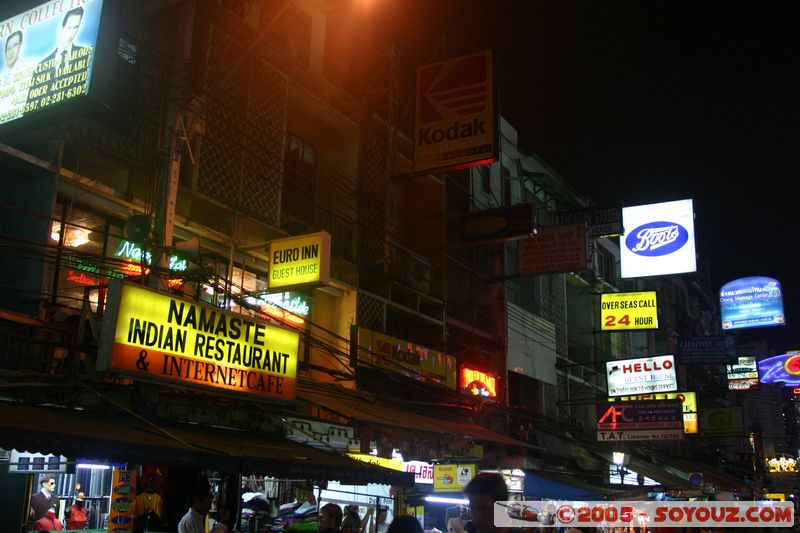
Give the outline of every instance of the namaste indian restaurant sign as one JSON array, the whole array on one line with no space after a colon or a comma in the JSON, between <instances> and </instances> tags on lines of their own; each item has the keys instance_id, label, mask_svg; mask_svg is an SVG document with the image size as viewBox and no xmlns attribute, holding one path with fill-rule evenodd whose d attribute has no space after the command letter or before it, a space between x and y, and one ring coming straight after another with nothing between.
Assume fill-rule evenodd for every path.
<instances>
[{"instance_id":1,"label":"namaste indian restaurant sign","mask_svg":"<svg viewBox=\"0 0 800 533\"><path fill-rule=\"evenodd\" d=\"M98 359L98 369L118 372L140 379L213 390L245 394L267 399L294 400L299 341L298 333L272 326L247 316L231 313L218 308L177 298L170 295L113 280L109 285L108 311L105 317Z\"/></svg>"}]
</instances>

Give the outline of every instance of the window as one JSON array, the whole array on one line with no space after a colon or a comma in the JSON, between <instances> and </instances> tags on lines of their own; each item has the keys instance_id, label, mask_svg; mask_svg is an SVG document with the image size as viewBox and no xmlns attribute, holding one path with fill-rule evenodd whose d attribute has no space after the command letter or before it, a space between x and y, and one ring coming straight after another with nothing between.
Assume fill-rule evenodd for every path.
<instances>
[{"instance_id":1,"label":"window","mask_svg":"<svg viewBox=\"0 0 800 533\"><path fill-rule=\"evenodd\" d=\"M482 165L475 168L480 176L481 184L481 190L487 194L491 194L490 166L486 165Z\"/></svg>"},{"instance_id":2,"label":"window","mask_svg":"<svg viewBox=\"0 0 800 533\"><path fill-rule=\"evenodd\" d=\"M301 137L291 132L287 132L285 144L284 163L284 175L281 203L283 212L287 214L305 221L310 222L314 212L317 178L317 162L318 152L314 146Z\"/></svg>"}]
</instances>

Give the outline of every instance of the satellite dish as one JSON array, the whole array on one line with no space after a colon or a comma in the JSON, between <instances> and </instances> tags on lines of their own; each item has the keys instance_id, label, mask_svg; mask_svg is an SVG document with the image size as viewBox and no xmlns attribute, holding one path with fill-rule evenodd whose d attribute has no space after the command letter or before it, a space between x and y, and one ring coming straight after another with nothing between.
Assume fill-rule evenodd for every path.
<instances>
[{"instance_id":1,"label":"satellite dish","mask_svg":"<svg viewBox=\"0 0 800 533\"><path fill-rule=\"evenodd\" d=\"M126 239L133 242L142 242L150 235L150 219L147 215L141 214L130 216L124 225L123 234Z\"/></svg>"}]
</instances>

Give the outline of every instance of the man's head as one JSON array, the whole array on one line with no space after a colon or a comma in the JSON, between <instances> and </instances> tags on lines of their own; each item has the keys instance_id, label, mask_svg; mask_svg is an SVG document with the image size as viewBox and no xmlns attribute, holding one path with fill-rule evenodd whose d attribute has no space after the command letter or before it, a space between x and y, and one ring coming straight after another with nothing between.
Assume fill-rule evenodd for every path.
<instances>
[{"instance_id":1,"label":"man's head","mask_svg":"<svg viewBox=\"0 0 800 533\"><path fill-rule=\"evenodd\" d=\"M469 497L472 520L479 533L494 530L494 501L508 501L508 489L502 476L495 473L482 473L475 476L466 487L464 493Z\"/></svg>"},{"instance_id":2,"label":"man's head","mask_svg":"<svg viewBox=\"0 0 800 533\"><path fill-rule=\"evenodd\" d=\"M54 476L44 476L40 481L40 486L48 492L54 492L56 487L56 482Z\"/></svg>"},{"instance_id":3,"label":"man's head","mask_svg":"<svg viewBox=\"0 0 800 533\"><path fill-rule=\"evenodd\" d=\"M377 523L381 524L385 524L388 514L388 508L384 506L380 506L377 511L376 519Z\"/></svg>"},{"instance_id":4,"label":"man's head","mask_svg":"<svg viewBox=\"0 0 800 533\"><path fill-rule=\"evenodd\" d=\"M196 495L192 504L192 508L199 513L204 516L209 512L212 506L213 501L213 497L211 493L206 489L201 489Z\"/></svg>"},{"instance_id":5,"label":"man's head","mask_svg":"<svg viewBox=\"0 0 800 533\"><path fill-rule=\"evenodd\" d=\"M21 49L23 36L21 31L15 31L7 37L5 45L5 64L7 68L12 68L16 63L19 57Z\"/></svg>"},{"instance_id":6,"label":"man's head","mask_svg":"<svg viewBox=\"0 0 800 533\"><path fill-rule=\"evenodd\" d=\"M65 50L71 47L78 32L79 27L83 17L84 11L82 7L77 7L67 12L64 17L59 32L59 49Z\"/></svg>"},{"instance_id":7,"label":"man's head","mask_svg":"<svg viewBox=\"0 0 800 533\"><path fill-rule=\"evenodd\" d=\"M343 518L343 514L341 509L338 504L332 503L328 503L320 509L318 517L318 531L333 530L339 531L340 529Z\"/></svg>"}]
</instances>

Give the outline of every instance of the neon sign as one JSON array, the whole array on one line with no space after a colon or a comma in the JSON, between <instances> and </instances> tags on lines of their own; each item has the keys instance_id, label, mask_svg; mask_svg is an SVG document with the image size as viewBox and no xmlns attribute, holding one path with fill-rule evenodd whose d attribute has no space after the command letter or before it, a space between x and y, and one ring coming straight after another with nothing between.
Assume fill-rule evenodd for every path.
<instances>
[{"instance_id":1,"label":"neon sign","mask_svg":"<svg viewBox=\"0 0 800 533\"><path fill-rule=\"evenodd\" d=\"M800 354L794 353L786 353L788 354L778 355L762 360L757 363L761 383L765 384L781 382L786 386L796 387L800 387Z\"/></svg>"},{"instance_id":2,"label":"neon sign","mask_svg":"<svg viewBox=\"0 0 800 533\"><path fill-rule=\"evenodd\" d=\"M776 456L778 457L773 457L767 460L768 471L771 473L794 473L798 472L797 463L797 459L786 456Z\"/></svg>"},{"instance_id":3,"label":"neon sign","mask_svg":"<svg viewBox=\"0 0 800 533\"><path fill-rule=\"evenodd\" d=\"M152 256L150 252L145 250L133 243L123 240L115 255L138 262L143 262L149 265L152 264ZM174 254L170 256L168 269L174 271L185 271L188 267L187 259L183 259Z\"/></svg>"},{"instance_id":4,"label":"neon sign","mask_svg":"<svg viewBox=\"0 0 800 533\"><path fill-rule=\"evenodd\" d=\"M497 398L497 380L496 378L478 370L463 367L461 374L461 388L474 396L479 396L493 398Z\"/></svg>"}]
</instances>

